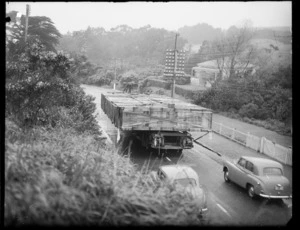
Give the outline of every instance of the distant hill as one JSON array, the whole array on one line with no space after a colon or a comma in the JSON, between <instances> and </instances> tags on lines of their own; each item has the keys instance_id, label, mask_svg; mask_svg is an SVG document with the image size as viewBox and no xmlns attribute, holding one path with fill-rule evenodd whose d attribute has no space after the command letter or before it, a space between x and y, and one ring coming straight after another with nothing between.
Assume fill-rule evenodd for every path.
<instances>
[{"instance_id":1,"label":"distant hill","mask_svg":"<svg viewBox=\"0 0 300 230\"><path fill-rule=\"evenodd\" d=\"M290 44L292 39L292 34L289 27L271 27L267 28L257 28L255 32L254 38L257 39L269 39L281 42L285 44Z\"/></svg>"},{"instance_id":2,"label":"distant hill","mask_svg":"<svg viewBox=\"0 0 300 230\"><path fill-rule=\"evenodd\" d=\"M275 64L286 66L290 65L292 62L292 44L285 43L278 41L273 40L275 39L267 39L263 38L265 39L252 39L250 44L254 45L258 50L260 50L273 55L269 56L272 60L268 60Z\"/></svg>"},{"instance_id":3,"label":"distant hill","mask_svg":"<svg viewBox=\"0 0 300 230\"><path fill-rule=\"evenodd\" d=\"M185 26L178 29L178 31L183 38L187 39L189 44L200 44L204 41L206 40L210 41L215 39L217 37L222 34L222 30L219 28L215 28L210 25L206 23L199 23L199 24L192 26Z\"/></svg>"},{"instance_id":4,"label":"distant hill","mask_svg":"<svg viewBox=\"0 0 300 230\"><path fill-rule=\"evenodd\" d=\"M192 45L200 44L204 41L206 40L211 41L215 39L224 32L227 30L222 30L219 28L215 28L212 26L206 23L199 23L199 24L192 26L185 26L178 29L180 36L188 40L188 43ZM290 44L291 42L292 34L290 30L290 27L265 27L263 28L256 28L255 31L254 38L257 39L270 39L281 42L285 44Z\"/></svg>"}]
</instances>

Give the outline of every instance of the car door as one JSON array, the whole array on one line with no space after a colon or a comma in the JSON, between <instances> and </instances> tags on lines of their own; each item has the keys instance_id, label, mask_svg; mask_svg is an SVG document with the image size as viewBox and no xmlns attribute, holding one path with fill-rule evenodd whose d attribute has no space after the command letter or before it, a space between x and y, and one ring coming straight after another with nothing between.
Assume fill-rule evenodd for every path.
<instances>
[{"instance_id":1,"label":"car door","mask_svg":"<svg viewBox=\"0 0 300 230\"><path fill-rule=\"evenodd\" d=\"M253 185L253 176L254 166L252 162L248 161L247 160L244 166L245 167L241 167L241 172L238 178L238 184L243 187L246 187L246 184L249 183Z\"/></svg>"},{"instance_id":2,"label":"car door","mask_svg":"<svg viewBox=\"0 0 300 230\"><path fill-rule=\"evenodd\" d=\"M243 182L246 177L246 173L245 169L246 163L247 162L244 158L240 158L240 159L236 164L235 171L234 175L230 175L233 176L232 180L237 184L241 186L243 186Z\"/></svg>"},{"instance_id":3,"label":"car door","mask_svg":"<svg viewBox=\"0 0 300 230\"><path fill-rule=\"evenodd\" d=\"M229 170L230 180L231 180L236 183L238 183L240 176L241 172L242 174L242 169L245 165L246 164L246 160L244 158L240 158L239 160L234 162L232 166L232 168L231 166Z\"/></svg>"}]
</instances>

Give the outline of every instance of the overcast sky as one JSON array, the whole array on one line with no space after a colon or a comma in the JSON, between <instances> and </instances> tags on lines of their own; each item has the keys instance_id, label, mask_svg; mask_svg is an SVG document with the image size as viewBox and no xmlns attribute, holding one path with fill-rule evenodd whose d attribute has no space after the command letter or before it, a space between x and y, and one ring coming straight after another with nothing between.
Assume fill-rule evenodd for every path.
<instances>
[{"instance_id":1,"label":"overcast sky","mask_svg":"<svg viewBox=\"0 0 300 230\"><path fill-rule=\"evenodd\" d=\"M177 30L185 25L192 26L201 23L207 23L216 28L226 29L233 25L241 24L245 20L251 20L254 27L292 26L292 6L291 1L279 2L270 1L262 2L169 2L165 3L161 2L126 2L122 3L90 2L10 2L6 3L6 13L15 10L25 15L27 3L31 6L31 16L46 16L51 18L58 30L63 34L77 30L85 30L88 26L93 27L102 27L108 30L118 25L125 24L134 28L139 28L148 24L156 28L164 28L168 30Z\"/></svg>"}]
</instances>

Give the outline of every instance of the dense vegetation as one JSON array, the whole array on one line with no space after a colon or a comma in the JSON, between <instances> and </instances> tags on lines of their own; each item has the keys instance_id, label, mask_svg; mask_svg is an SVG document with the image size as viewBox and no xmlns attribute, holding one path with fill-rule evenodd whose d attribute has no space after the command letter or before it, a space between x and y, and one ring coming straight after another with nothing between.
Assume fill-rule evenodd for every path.
<instances>
[{"instance_id":1,"label":"dense vegetation","mask_svg":"<svg viewBox=\"0 0 300 230\"><path fill-rule=\"evenodd\" d=\"M69 52L74 52L86 55L91 62L105 68L110 64L114 64L114 58L118 58L122 60L122 64L124 67L133 65L136 67L141 67L154 66L158 64L164 64L165 52L166 49L174 49L174 42L175 34L164 29L151 28L150 26L147 26L136 29L134 29L126 25L121 25L107 31L103 28L89 28L85 30L72 32L62 36L60 42L59 49ZM183 38L179 37L177 43L177 48L181 49L186 42Z\"/></svg>"},{"instance_id":2,"label":"dense vegetation","mask_svg":"<svg viewBox=\"0 0 300 230\"><path fill-rule=\"evenodd\" d=\"M119 155L116 151L102 145L91 136L87 134L79 134L71 128L58 128L46 130L40 127L36 127L26 132L22 130L15 124L6 120L5 165L5 225L14 225L19 226L31 224L40 225L120 225L188 225L202 224L197 214L197 206L182 190L174 190L174 186L157 185L146 172L150 168L144 167L142 171L138 171L127 157Z\"/></svg>"},{"instance_id":3,"label":"dense vegetation","mask_svg":"<svg viewBox=\"0 0 300 230\"><path fill-rule=\"evenodd\" d=\"M242 118L244 121L256 124L286 134L290 134L290 128L292 113L292 75L291 66L282 67L276 72L272 74L265 73L261 76L256 78L249 76L245 78L233 78L223 81L216 82L211 88L195 97L194 102L200 105L211 108L219 112L226 112L226 115L236 118ZM259 76L259 70L257 74Z\"/></svg>"},{"instance_id":4,"label":"dense vegetation","mask_svg":"<svg viewBox=\"0 0 300 230\"><path fill-rule=\"evenodd\" d=\"M142 171L137 171L129 158L118 154L116 150L105 145L101 138L101 134L95 116L95 105L92 97L86 96L79 85L80 79L98 71L82 54L67 54L53 50L57 40L52 40L47 36L39 36L31 30L25 43L22 36L8 38L6 42L6 80L5 147L5 158L4 179L5 187L4 214L6 226L39 225L144 225L193 225L202 223L202 218L198 216L198 209L197 204L190 202L192 198L180 190L175 190L173 186L155 183L147 173L151 169L144 167ZM36 19L29 22L36 23ZM52 23L46 18L46 22Z\"/></svg>"}]
</instances>

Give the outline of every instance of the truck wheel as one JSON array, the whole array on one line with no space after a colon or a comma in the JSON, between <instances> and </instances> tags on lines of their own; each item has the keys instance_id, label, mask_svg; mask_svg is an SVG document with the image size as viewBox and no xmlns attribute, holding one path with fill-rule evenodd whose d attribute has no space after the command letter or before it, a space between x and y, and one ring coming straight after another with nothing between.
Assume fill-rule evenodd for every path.
<instances>
[{"instance_id":1,"label":"truck wheel","mask_svg":"<svg viewBox=\"0 0 300 230\"><path fill-rule=\"evenodd\" d=\"M255 193L254 188L252 185L248 185L247 188L248 195L250 198L254 198L255 197Z\"/></svg>"},{"instance_id":2,"label":"truck wheel","mask_svg":"<svg viewBox=\"0 0 300 230\"><path fill-rule=\"evenodd\" d=\"M225 169L224 174L224 178L225 182L229 183L230 182L228 169Z\"/></svg>"}]
</instances>

